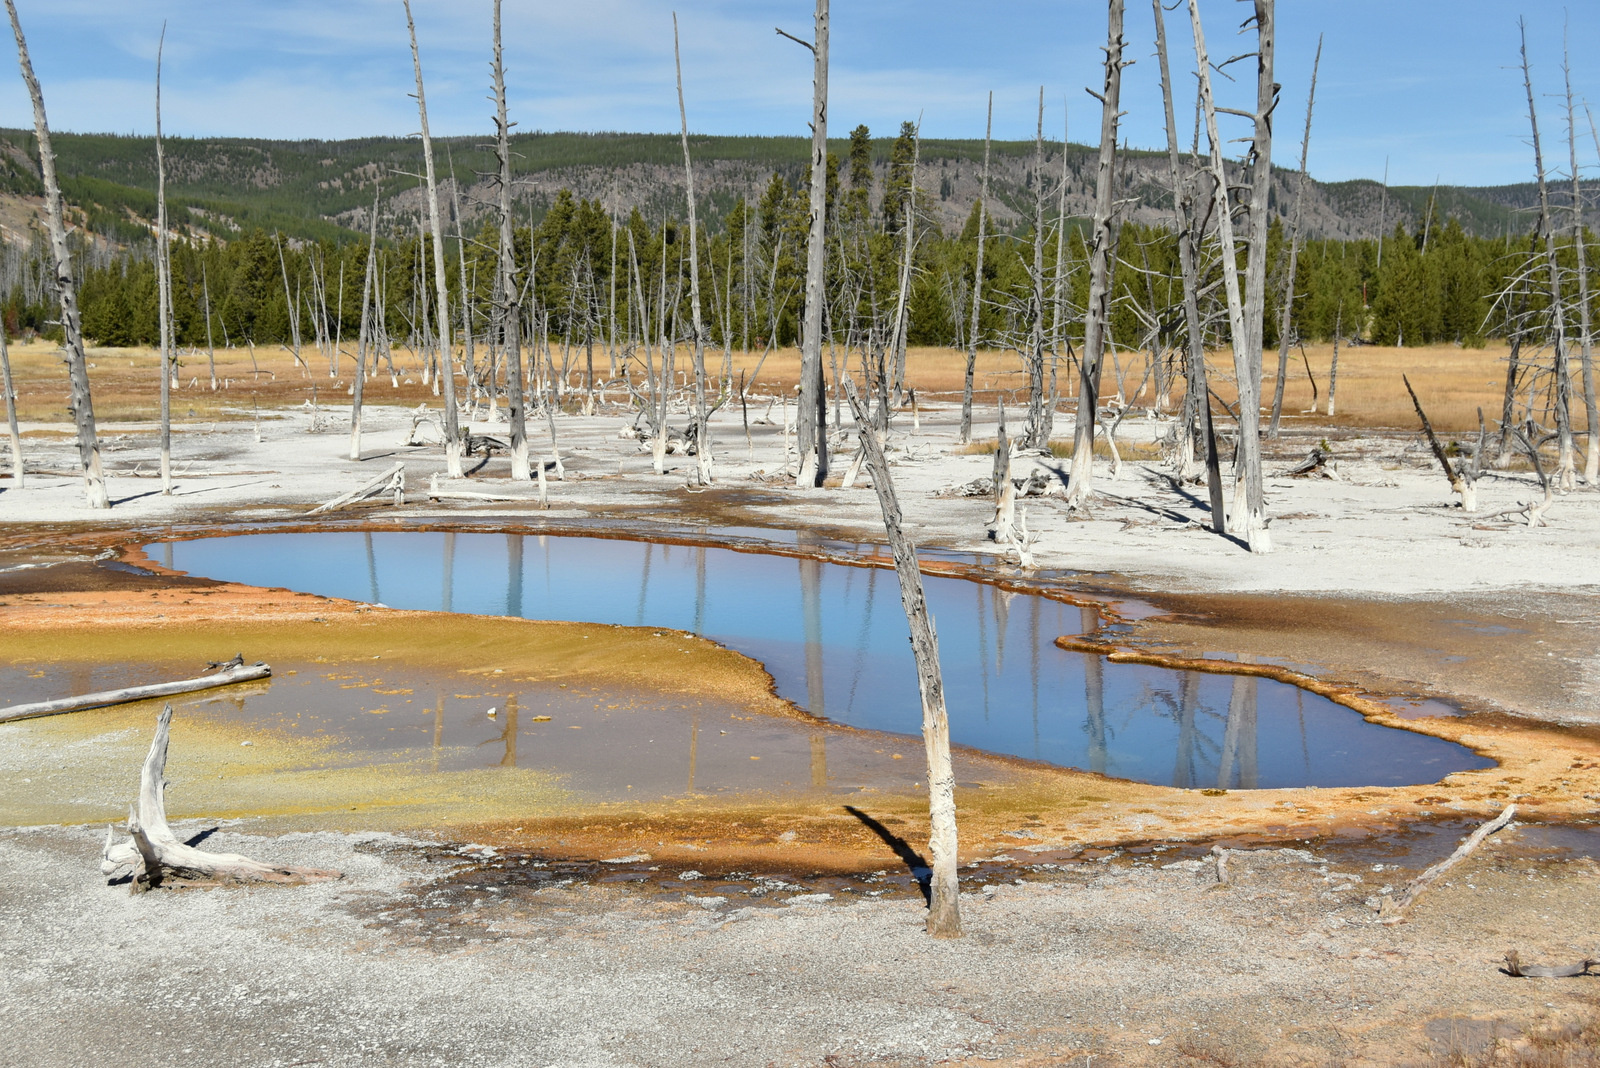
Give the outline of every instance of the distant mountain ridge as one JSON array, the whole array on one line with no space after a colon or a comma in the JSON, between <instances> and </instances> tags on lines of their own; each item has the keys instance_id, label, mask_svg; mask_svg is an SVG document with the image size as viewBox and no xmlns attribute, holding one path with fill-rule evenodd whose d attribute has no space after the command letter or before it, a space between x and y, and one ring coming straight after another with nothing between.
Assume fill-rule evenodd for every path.
<instances>
[{"instance_id":1,"label":"distant mountain ridge","mask_svg":"<svg viewBox=\"0 0 1600 1068\"><path fill-rule=\"evenodd\" d=\"M223 239L259 227L303 239L349 240L365 234L376 181L382 179L382 212L396 230L411 229L421 208L419 142L413 138L375 137L337 141L282 141L242 138L166 139L169 215L176 229ZM680 140L676 135L609 133L528 133L512 137L519 215L540 216L562 187L625 215L636 206L651 220L684 215L684 180ZM1384 191L1377 181L1307 182L1301 225L1308 237L1372 238L1398 224L1419 227L1431 199L1441 220L1455 215L1467 232L1490 237L1529 229L1538 197L1534 182L1491 187L1397 186ZM64 192L81 224L121 245L148 238L155 211L154 148L150 137L61 133L52 135ZM691 144L704 223L715 231L737 198L758 199L775 171L796 185L808 178L809 140L797 137L692 137ZM979 196L983 141L927 139L921 143L919 207L947 233L960 228ZM991 152L991 211L1001 229L1022 231L1032 220L1034 142L996 141ZM446 180L453 171L459 179L464 215L473 226L493 204L494 188L482 176L496 169L488 137L435 138L436 166ZM1124 217L1143 223L1167 223L1167 154L1132 149L1119 154L1118 198L1136 201ZM14 201L41 195L31 131L0 129L0 195ZM1071 143L1066 149L1066 212L1081 218L1092 211L1095 148ZM1063 163L1060 143L1046 143L1047 219L1055 219ZM1275 213L1288 218L1298 183L1295 171L1275 168L1271 202ZM873 139L876 207L894 138ZM27 244L13 209L0 214L0 227L8 244ZM1571 186L1555 185L1553 203L1565 210ZM844 166L849 141L837 138L829 146Z\"/></svg>"}]
</instances>

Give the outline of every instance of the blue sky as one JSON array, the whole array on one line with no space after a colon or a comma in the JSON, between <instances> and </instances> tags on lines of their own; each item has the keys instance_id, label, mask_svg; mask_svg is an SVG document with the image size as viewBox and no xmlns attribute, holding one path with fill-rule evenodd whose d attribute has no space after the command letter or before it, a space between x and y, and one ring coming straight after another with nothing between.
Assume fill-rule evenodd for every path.
<instances>
[{"instance_id":1,"label":"blue sky","mask_svg":"<svg viewBox=\"0 0 1600 1068\"><path fill-rule=\"evenodd\" d=\"M1279 0L1278 80L1285 86L1276 129L1278 162L1297 162L1311 60L1319 32L1326 36L1309 165L1319 179L1381 178L1386 158L1395 184L1494 184L1529 180L1532 167L1517 50L1517 15L1526 17L1549 165L1565 172L1567 155L1560 99L1563 21L1570 20L1575 92L1600 104L1600 4L1526 0ZM180 136L343 137L414 132L416 124L405 23L399 0L16 0L55 129L147 133L153 129L151 84L157 36L166 19L165 129ZM504 0L505 44L512 116L521 129L674 131L678 123L672 78L671 12L679 11L691 129L712 134L804 134L809 117L810 64L807 52L773 34L775 24L809 37L812 5L801 0ZM1046 134L1059 137L1066 103L1075 142L1097 135L1099 107L1083 90L1098 85L1106 18L1104 0L833 0L830 133L842 134L861 121L885 135L920 112L930 137L982 137L986 92L994 90L997 137L1032 138L1038 87L1046 89ZM489 129L490 0L415 0L434 133L487 133ZM1150 3L1129 0L1124 136L1135 147L1164 146ZM1251 48L1235 31L1250 8L1237 0L1201 0L1210 49L1217 60ZM0 125L32 123L22 83L9 61L0 65ZM1193 69L1186 13L1168 14L1176 69ZM1248 107L1254 86L1222 82L1225 104ZM1586 173L1600 170L1585 124L1578 157ZM1192 99L1193 76L1175 71L1181 100ZM1180 128L1189 129L1193 106L1179 106Z\"/></svg>"}]
</instances>

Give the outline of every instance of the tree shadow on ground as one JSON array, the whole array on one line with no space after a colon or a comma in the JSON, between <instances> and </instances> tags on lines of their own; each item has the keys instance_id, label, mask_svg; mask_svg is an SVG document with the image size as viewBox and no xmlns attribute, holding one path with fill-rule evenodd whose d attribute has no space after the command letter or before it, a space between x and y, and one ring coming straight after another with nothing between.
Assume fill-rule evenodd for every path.
<instances>
[{"instance_id":1,"label":"tree shadow on ground","mask_svg":"<svg viewBox=\"0 0 1600 1068\"><path fill-rule=\"evenodd\" d=\"M905 864L913 878L917 881L919 890L925 901L931 905L931 867L927 860L908 843L872 816L853 806L845 805L845 810L862 823L890 847L900 861Z\"/></svg>"}]
</instances>

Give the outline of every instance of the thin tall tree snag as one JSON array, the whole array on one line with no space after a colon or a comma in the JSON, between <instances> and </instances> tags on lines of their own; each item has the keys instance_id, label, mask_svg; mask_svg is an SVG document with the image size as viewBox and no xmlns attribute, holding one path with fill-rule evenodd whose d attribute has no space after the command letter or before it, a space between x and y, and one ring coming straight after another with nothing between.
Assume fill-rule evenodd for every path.
<instances>
[{"instance_id":1,"label":"thin tall tree snag","mask_svg":"<svg viewBox=\"0 0 1600 1068\"><path fill-rule=\"evenodd\" d=\"M520 340L520 295L515 280L515 251L512 210L511 162L501 39L501 0L495 0L493 20L493 77L497 135L499 234L498 270L501 307L500 314L507 364L508 413L510 423L512 479L526 481L532 478L526 430L524 387Z\"/></svg>"},{"instance_id":2,"label":"thin tall tree snag","mask_svg":"<svg viewBox=\"0 0 1600 1068\"><path fill-rule=\"evenodd\" d=\"M172 709L169 703L159 716L152 744L141 771L141 784L136 806L130 805L128 824L131 841L118 844L113 842L114 830L108 826L101 864L102 873L111 877L124 868L132 868L131 892L139 893L155 888L168 878L204 882L265 882L294 884L343 878L337 871L263 863L240 855L207 852L182 843L168 826L164 802L166 765Z\"/></svg>"},{"instance_id":3,"label":"thin tall tree snag","mask_svg":"<svg viewBox=\"0 0 1600 1068\"><path fill-rule=\"evenodd\" d=\"M912 161L905 201L905 216L901 233L902 238L901 263L897 286L894 317L889 348L886 359L892 358L893 364L890 374L891 404L895 409L901 405L904 381L906 342L908 326L908 303L915 246L915 218L916 178L920 155L920 114L913 137ZM885 408L880 414L880 427L887 429L889 422L889 409Z\"/></svg>"},{"instance_id":4,"label":"thin tall tree snag","mask_svg":"<svg viewBox=\"0 0 1600 1068\"><path fill-rule=\"evenodd\" d=\"M0 323L0 389L3 393L5 402L12 464L12 489L21 489L24 484L24 463L17 414L17 399L10 366L8 341L3 323Z\"/></svg>"},{"instance_id":5,"label":"thin tall tree snag","mask_svg":"<svg viewBox=\"0 0 1600 1068\"><path fill-rule=\"evenodd\" d=\"M1581 368L1586 418L1586 446L1583 479L1587 485L1594 487L1600 479L1600 409L1597 405L1596 386L1593 365L1593 346L1591 310L1583 216L1583 196L1577 157L1575 113L1569 54L1564 34L1563 70L1565 82L1570 168L1572 183L1572 210L1578 296L1578 319Z\"/></svg>"},{"instance_id":6,"label":"thin tall tree snag","mask_svg":"<svg viewBox=\"0 0 1600 1068\"><path fill-rule=\"evenodd\" d=\"M86 500L91 509L111 508L103 472L91 395L77 293L63 217L63 205L42 92L33 68L14 0L5 0L18 49L21 72L32 101L36 136L39 147L41 176L45 189L47 232L53 258L55 287L61 313L70 386L70 404L76 427L80 466L84 474Z\"/></svg>"},{"instance_id":7,"label":"thin tall tree snag","mask_svg":"<svg viewBox=\"0 0 1600 1068\"><path fill-rule=\"evenodd\" d=\"M1114 171L1119 118L1121 73L1126 63L1122 60L1124 0L1108 0L1108 42L1105 49L1105 80L1103 93L1086 90L1102 102L1102 122L1098 160L1092 242L1089 253L1090 281L1083 354L1080 360L1080 381L1073 452L1067 492L1068 507L1085 506L1091 493L1093 450L1102 366L1110 315L1110 287L1114 202Z\"/></svg>"},{"instance_id":8,"label":"thin tall tree snag","mask_svg":"<svg viewBox=\"0 0 1600 1068\"><path fill-rule=\"evenodd\" d=\"M991 89L988 100L984 159L978 207L978 226L970 321L964 379L962 410L958 441L963 444L970 443L974 375L980 324L989 191L990 151L992 132L993 94Z\"/></svg>"},{"instance_id":9,"label":"thin tall tree snag","mask_svg":"<svg viewBox=\"0 0 1600 1068\"><path fill-rule=\"evenodd\" d=\"M1193 184L1182 177L1165 27L1163 0L1153 0L1169 159L1169 175L1173 190L1187 342L1186 371L1187 382L1181 435L1188 446L1180 449L1180 477L1187 477L1196 435L1201 437L1204 450L1213 530L1220 535L1227 527L1216 439L1212 423L1210 393L1206 363L1204 326L1199 309L1199 279L1196 257L1198 239Z\"/></svg>"},{"instance_id":10,"label":"thin tall tree snag","mask_svg":"<svg viewBox=\"0 0 1600 1068\"><path fill-rule=\"evenodd\" d=\"M1475 488L1471 474L1467 470L1455 468L1439 440L1407 376L1403 375L1402 379L1410 396L1433 454L1439 462L1453 491L1461 496L1463 511L1475 513L1477 506Z\"/></svg>"},{"instance_id":11,"label":"thin tall tree snag","mask_svg":"<svg viewBox=\"0 0 1600 1068\"><path fill-rule=\"evenodd\" d=\"M158 282L160 357L160 473L163 496L172 493L170 392L175 365L173 340L171 285L171 267L165 194L164 156L161 129L161 99L160 80L165 28L164 22L158 46L155 87L155 148L157 171L157 272Z\"/></svg>"},{"instance_id":12,"label":"thin tall tree snag","mask_svg":"<svg viewBox=\"0 0 1600 1068\"><path fill-rule=\"evenodd\" d=\"M814 60L813 133L810 190L809 228L798 412L798 450L800 459L797 483L802 488L814 488L823 484L828 472L825 388L821 349L826 277L826 190L829 0L816 0L813 42L808 42L778 29L777 33L811 50Z\"/></svg>"},{"instance_id":13,"label":"thin tall tree snag","mask_svg":"<svg viewBox=\"0 0 1600 1068\"><path fill-rule=\"evenodd\" d=\"M433 262L437 304L434 315L438 333L438 362L443 394L445 451L447 476L453 478L462 477L461 443L455 394L447 283L442 226L422 73L414 23L409 0L403 0L407 21L417 89L416 96L419 110L420 130L424 158L430 228L433 244Z\"/></svg>"},{"instance_id":14,"label":"thin tall tree snag","mask_svg":"<svg viewBox=\"0 0 1600 1068\"><path fill-rule=\"evenodd\" d=\"M1045 161L1043 135L1044 89L1042 85L1039 92L1035 160L1033 179L1035 204L1031 278L1030 309L1031 320L1026 359L1029 379L1029 416L1023 443L1024 448L1048 451L1054 413L1048 402L1045 380L1045 328L1044 245Z\"/></svg>"},{"instance_id":15,"label":"thin tall tree snag","mask_svg":"<svg viewBox=\"0 0 1600 1068\"><path fill-rule=\"evenodd\" d=\"M1235 534L1243 534L1252 552L1270 552L1270 539L1265 520L1260 467L1259 396L1267 218L1266 186L1270 176L1270 112L1272 101L1272 0L1255 0L1261 53L1258 59L1258 105L1255 136L1252 141L1252 191L1246 295L1241 296L1237 268L1237 247L1211 78L1211 70L1197 0L1188 0L1196 54L1201 101L1208 140L1219 237L1222 249L1222 272L1227 298L1231 342L1239 395L1239 448L1235 469L1236 493L1229 526Z\"/></svg>"},{"instance_id":16,"label":"thin tall tree snag","mask_svg":"<svg viewBox=\"0 0 1600 1068\"><path fill-rule=\"evenodd\" d=\"M1279 438L1291 338L1291 325L1299 247L1299 235L1307 174L1309 142L1322 43L1322 37L1319 33L1319 41L1314 61L1310 84L1295 201L1289 239L1290 245L1283 300L1280 311L1280 349L1268 437L1274 439ZM1311 410L1315 412L1315 401Z\"/></svg>"},{"instance_id":17,"label":"thin tall tree snag","mask_svg":"<svg viewBox=\"0 0 1600 1068\"><path fill-rule=\"evenodd\" d=\"M1571 385L1567 346L1565 300L1561 283L1554 224L1550 210L1546 177L1531 79L1531 69L1527 55L1525 21L1518 19L1521 38L1521 63L1527 95L1534 153L1540 212L1538 225L1544 240L1550 303L1548 311L1553 351L1553 403L1557 437L1558 456L1555 477L1557 488L1563 492L1571 491L1575 484L1575 453L1570 414Z\"/></svg>"},{"instance_id":18,"label":"thin tall tree snag","mask_svg":"<svg viewBox=\"0 0 1600 1068\"><path fill-rule=\"evenodd\" d=\"M362 410L365 380L367 376L369 344L373 338L370 310L376 295L376 235L382 182L374 181L374 201L369 226L369 246L363 285L362 305L358 344L358 359L352 386L351 432L349 459L358 462L361 458Z\"/></svg>"},{"instance_id":19,"label":"thin tall tree snag","mask_svg":"<svg viewBox=\"0 0 1600 1068\"><path fill-rule=\"evenodd\" d=\"M903 531L901 513L884 452L867 408L856 391L853 379L846 377L843 385L856 421L860 441L884 517L885 528L895 562L904 612L909 626L922 703L930 818L931 885L927 932L935 938L960 938L957 830L948 722L934 622L928 610L914 543Z\"/></svg>"},{"instance_id":20,"label":"thin tall tree snag","mask_svg":"<svg viewBox=\"0 0 1600 1068\"><path fill-rule=\"evenodd\" d=\"M700 485L711 485L714 477L712 447L707 411L704 355L705 339L699 278L699 266L694 176L690 153L678 38L677 15L673 12L675 62L686 182L689 232L691 312L694 335L693 368L695 376L696 410L695 442Z\"/></svg>"}]
</instances>

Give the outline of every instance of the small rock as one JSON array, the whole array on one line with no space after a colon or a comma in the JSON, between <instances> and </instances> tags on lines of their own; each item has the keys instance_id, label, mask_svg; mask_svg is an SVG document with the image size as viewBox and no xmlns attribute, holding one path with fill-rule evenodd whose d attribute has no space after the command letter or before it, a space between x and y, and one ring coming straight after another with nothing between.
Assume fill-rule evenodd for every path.
<instances>
[{"instance_id":1,"label":"small rock","mask_svg":"<svg viewBox=\"0 0 1600 1068\"><path fill-rule=\"evenodd\" d=\"M704 878L703 872L691 869L686 871L680 872L678 878L683 881L692 881Z\"/></svg>"},{"instance_id":2,"label":"small rock","mask_svg":"<svg viewBox=\"0 0 1600 1068\"><path fill-rule=\"evenodd\" d=\"M618 857L602 859L602 863L613 864L641 863L646 862L653 858L647 853L636 853Z\"/></svg>"},{"instance_id":3,"label":"small rock","mask_svg":"<svg viewBox=\"0 0 1600 1068\"><path fill-rule=\"evenodd\" d=\"M241 746L253 746L253 741L247 740L240 742Z\"/></svg>"},{"instance_id":4,"label":"small rock","mask_svg":"<svg viewBox=\"0 0 1600 1068\"><path fill-rule=\"evenodd\" d=\"M785 903L791 905L818 904L831 900L832 894L824 892L811 893L795 895L784 899Z\"/></svg>"}]
</instances>

